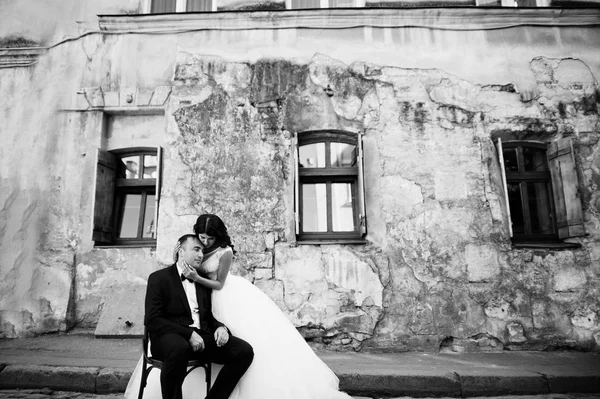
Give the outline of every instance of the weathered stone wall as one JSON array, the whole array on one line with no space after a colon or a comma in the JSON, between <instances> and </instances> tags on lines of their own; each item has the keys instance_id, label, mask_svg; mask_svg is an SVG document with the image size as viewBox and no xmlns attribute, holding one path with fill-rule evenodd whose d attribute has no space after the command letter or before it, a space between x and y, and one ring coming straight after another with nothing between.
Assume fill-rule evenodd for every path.
<instances>
[{"instance_id":1,"label":"weathered stone wall","mask_svg":"<svg viewBox=\"0 0 600 399\"><path fill-rule=\"evenodd\" d=\"M0 149L0 326L0 337L13 337L52 331L64 331L67 327L74 275L74 253L84 240L89 243L88 233L91 197L84 190L94 178L95 151L99 143L89 132L94 130L98 120L93 113L72 115L56 112L61 90L75 87L61 74L69 72L69 64L56 62L57 73L51 71L45 59L40 65L40 72L27 68L0 70L0 117L3 121L2 132L3 144ZM58 59L66 53L60 53Z\"/></svg>"},{"instance_id":2,"label":"weathered stone wall","mask_svg":"<svg viewBox=\"0 0 600 399\"><path fill-rule=\"evenodd\" d=\"M0 147L0 300L1 333L7 337L63 330L72 325L93 329L109 299L126 286L143 287L147 274L170 261L174 239L189 231L198 214L209 211L224 217L239 252L232 272L245 276L270 295L313 345L339 349L424 350L463 350L540 349L565 346L598 350L600 332L598 289L600 259L598 89L597 29L585 34L572 28L518 28L489 31L428 33L423 28L360 29L322 30L208 31L159 35L90 35L52 50L31 69L0 70L0 117L8 122L2 138L12 145ZM158 87L170 87L165 93L164 136L131 135L164 148L164 171L156 250L93 248L91 229L96 148L109 144L103 127L102 107L120 92L152 93ZM542 140L572 137L575 141L579 179L588 236L573 241L583 244L579 250L514 249L509 242L497 156L492 139L502 136ZM294 238L291 138L292 132L329 128L364 132L368 233L369 245L297 245ZM126 136L113 140L115 148L129 143ZM90 101L106 101L92 110Z\"/></svg>"},{"instance_id":3,"label":"weathered stone wall","mask_svg":"<svg viewBox=\"0 0 600 399\"><path fill-rule=\"evenodd\" d=\"M269 293L302 331L317 344L356 349L362 347L431 350L441 347L452 350L539 349L555 346L598 347L597 298L597 204L587 202L596 192L598 141L598 84L582 61L539 58L531 60L531 69L538 83L536 99L525 98L511 85L476 85L439 70L404 69L356 62L350 65L317 54L307 66L283 60L260 60L255 63L233 63L220 59L180 53L175 71L175 87L168 114L173 116L168 125L170 165L176 165L163 190L162 236L168 236L183 215L190 230L194 215L210 211L224 216L241 253L234 269ZM513 250L508 239L499 168L492 137L509 133L527 139L551 140L560 137L575 137L577 144L589 235L581 250ZM296 246L290 224L292 218L290 132L324 128L364 130L366 183L370 246ZM328 86L335 91L331 98L322 90Z\"/></svg>"}]
</instances>

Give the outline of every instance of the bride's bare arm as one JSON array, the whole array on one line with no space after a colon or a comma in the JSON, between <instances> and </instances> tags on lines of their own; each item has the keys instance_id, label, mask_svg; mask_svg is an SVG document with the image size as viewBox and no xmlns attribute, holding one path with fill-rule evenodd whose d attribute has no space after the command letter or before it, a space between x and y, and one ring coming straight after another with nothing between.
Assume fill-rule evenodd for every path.
<instances>
[{"instance_id":1,"label":"bride's bare arm","mask_svg":"<svg viewBox=\"0 0 600 399\"><path fill-rule=\"evenodd\" d=\"M215 281L211 280L215 285L211 288L216 290L220 290L224 285L230 269L232 261L233 255L231 251L227 251L220 257L219 267L217 271L217 278Z\"/></svg>"}]
</instances>

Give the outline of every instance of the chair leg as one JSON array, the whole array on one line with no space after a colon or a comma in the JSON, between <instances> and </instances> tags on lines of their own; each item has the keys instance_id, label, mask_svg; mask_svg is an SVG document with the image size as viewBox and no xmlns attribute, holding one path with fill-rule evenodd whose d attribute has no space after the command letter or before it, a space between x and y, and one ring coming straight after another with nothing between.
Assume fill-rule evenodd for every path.
<instances>
[{"instance_id":1,"label":"chair leg","mask_svg":"<svg viewBox=\"0 0 600 399\"><path fill-rule=\"evenodd\" d=\"M148 375L146 359L144 357L142 364L142 371L139 390L138 399L143 399L143 394L145 387L147 383L147 379Z\"/></svg>"},{"instance_id":2,"label":"chair leg","mask_svg":"<svg viewBox=\"0 0 600 399\"><path fill-rule=\"evenodd\" d=\"M206 385L207 389L206 387L207 395L210 390L211 386L211 376L212 378L211 371L211 363L207 363L206 368L205 366Z\"/></svg>"}]
</instances>

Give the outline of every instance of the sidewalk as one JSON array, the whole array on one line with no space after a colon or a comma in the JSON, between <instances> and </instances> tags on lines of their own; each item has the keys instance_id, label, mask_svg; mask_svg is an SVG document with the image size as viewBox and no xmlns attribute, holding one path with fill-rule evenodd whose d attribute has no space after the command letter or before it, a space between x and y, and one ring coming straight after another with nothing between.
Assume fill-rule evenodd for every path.
<instances>
[{"instance_id":1,"label":"sidewalk","mask_svg":"<svg viewBox=\"0 0 600 399\"><path fill-rule=\"evenodd\" d=\"M481 354L385 353L353 353L321 352L317 354L340 376L340 389L355 395L385 397L411 396L420 397L444 396L449 397L462 397L516 395L531 395L561 393L600 393L600 353L562 352L509 352ZM42 388L103 394L107 393L124 392L129 377L139 358L141 351L141 339L97 339L90 335L75 335L63 334L16 340L0 339L0 389L27 388Z\"/></svg>"}]
</instances>

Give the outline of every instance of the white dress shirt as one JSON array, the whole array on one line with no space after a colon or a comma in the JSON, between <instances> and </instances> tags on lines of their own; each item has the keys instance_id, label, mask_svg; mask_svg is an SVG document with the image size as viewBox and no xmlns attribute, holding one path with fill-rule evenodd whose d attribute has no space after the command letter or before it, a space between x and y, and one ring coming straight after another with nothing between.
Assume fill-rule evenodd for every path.
<instances>
[{"instance_id":1,"label":"white dress shirt","mask_svg":"<svg viewBox=\"0 0 600 399\"><path fill-rule=\"evenodd\" d=\"M196 288L194 283L188 280L181 281L185 292L191 312L193 322L189 327L194 327L200 329L199 309L196 294ZM183 273L183 269L178 262L177 267L179 275L180 277Z\"/></svg>"}]
</instances>

